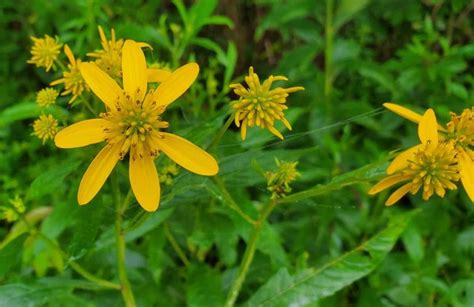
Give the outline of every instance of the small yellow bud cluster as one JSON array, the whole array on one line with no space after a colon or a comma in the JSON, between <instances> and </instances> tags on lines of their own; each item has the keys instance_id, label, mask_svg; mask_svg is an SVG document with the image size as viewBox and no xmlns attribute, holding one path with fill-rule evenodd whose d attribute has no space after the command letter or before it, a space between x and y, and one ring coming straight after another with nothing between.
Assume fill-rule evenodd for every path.
<instances>
[{"instance_id":1,"label":"small yellow bud cluster","mask_svg":"<svg viewBox=\"0 0 474 307\"><path fill-rule=\"evenodd\" d=\"M267 181L267 189L272 193L271 198L274 199L282 198L287 194L291 192L290 183L296 179L300 175L296 169L298 162L291 162L281 161L275 158L277 168L274 172L270 171L265 174Z\"/></svg>"},{"instance_id":2,"label":"small yellow bud cluster","mask_svg":"<svg viewBox=\"0 0 474 307\"><path fill-rule=\"evenodd\" d=\"M33 124L33 128L34 130L33 135L37 136L41 141L42 139L43 144L49 139L53 139L59 129L58 126L58 122L51 114L47 115L42 114Z\"/></svg>"},{"instance_id":3,"label":"small yellow bud cluster","mask_svg":"<svg viewBox=\"0 0 474 307\"><path fill-rule=\"evenodd\" d=\"M178 174L178 170L179 170L176 164L176 163L170 161L163 167L159 168L159 174L160 182L165 184L166 185L171 185L174 177Z\"/></svg>"},{"instance_id":4,"label":"small yellow bud cluster","mask_svg":"<svg viewBox=\"0 0 474 307\"><path fill-rule=\"evenodd\" d=\"M59 92L53 88L44 88L37 93L36 100L37 104L42 108L48 107L49 106L55 104L57 98L59 94Z\"/></svg>"},{"instance_id":5,"label":"small yellow bud cluster","mask_svg":"<svg viewBox=\"0 0 474 307\"><path fill-rule=\"evenodd\" d=\"M9 206L4 207L0 207L0 219L6 220L8 222L14 222L18 220L19 218L19 214L21 214L25 212L25 206L23 201L17 194L14 199L11 199L7 202L9 202Z\"/></svg>"},{"instance_id":6,"label":"small yellow bud cluster","mask_svg":"<svg viewBox=\"0 0 474 307\"><path fill-rule=\"evenodd\" d=\"M27 63L36 65L36 67L44 67L48 73L52 66L54 68L54 63L59 55L62 44L59 43L57 37L54 39L46 34L45 37L41 38L31 37L34 44L31 49L31 59L27 61Z\"/></svg>"}]
</instances>

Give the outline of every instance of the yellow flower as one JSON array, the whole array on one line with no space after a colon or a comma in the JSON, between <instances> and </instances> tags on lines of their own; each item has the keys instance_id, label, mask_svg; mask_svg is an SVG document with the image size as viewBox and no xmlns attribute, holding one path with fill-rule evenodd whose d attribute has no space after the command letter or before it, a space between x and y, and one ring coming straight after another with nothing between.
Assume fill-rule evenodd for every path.
<instances>
[{"instance_id":1,"label":"yellow flower","mask_svg":"<svg viewBox=\"0 0 474 307\"><path fill-rule=\"evenodd\" d=\"M31 37L34 43L33 47L31 49L32 58L26 62L37 66L35 67L44 67L47 72L54 66L54 62L57 58L60 53L60 49L62 45L58 42L58 38L54 39L46 34L45 37L41 38Z\"/></svg>"},{"instance_id":2,"label":"yellow flower","mask_svg":"<svg viewBox=\"0 0 474 307\"><path fill-rule=\"evenodd\" d=\"M77 97L81 95L84 90L88 90L88 87L83 78L80 71L81 62L80 58L76 60L71 50L67 44L64 47L64 51L69 60L70 64L68 66L69 71L63 71L63 78L57 80L50 83L51 87L63 83L64 85L64 90L61 94L61 96L72 94L72 96L68 103L72 103Z\"/></svg>"},{"instance_id":3,"label":"yellow flower","mask_svg":"<svg viewBox=\"0 0 474 307\"><path fill-rule=\"evenodd\" d=\"M51 115L46 115L42 114L38 119L34 121L33 126L34 131L33 134L42 140L43 144L49 139L53 139L56 134L58 130L58 123L56 119Z\"/></svg>"},{"instance_id":4,"label":"yellow flower","mask_svg":"<svg viewBox=\"0 0 474 307\"><path fill-rule=\"evenodd\" d=\"M464 110L461 115L451 113L451 120L446 126L446 128L438 124L437 125L437 129L439 133L439 138L445 142L452 142L456 153L459 172L461 177L461 181L468 196L474 203L474 151L472 147L474 146L474 124L473 120L474 110L474 106L473 108ZM418 123L421 121L422 116L419 114L399 105L391 103L384 103L384 107L397 114L413 122Z\"/></svg>"},{"instance_id":5,"label":"yellow flower","mask_svg":"<svg viewBox=\"0 0 474 307\"><path fill-rule=\"evenodd\" d=\"M90 164L81 181L78 193L78 203L84 205L91 201L101 188L118 161L129 152L129 178L132 190L139 204L147 211L154 211L159 207L160 191L159 180L154 160L161 151L178 164L188 170L201 175L211 176L219 172L216 160L205 151L179 136L161 131L169 126L161 117L167 106L179 97L191 86L198 74L199 66L194 63L185 65L176 70L154 90L147 91L147 79L148 75L145 58L139 43L128 39L124 44L122 54L123 89L106 73L93 63L82 63L81 68L82 75L91 89L105 103L106 111L98 118L78 122L60 131L55 138L56 146L63 148L75 148L105 141L106 145Z\"/></svg>"},{"instance_id":6,"label":"yellow flower","mask_svg":"<svg viewBox=\"0 0 474 307\"><path fill-rule=\"evenodd\" d=\"M389 206L394 204L409 192L415 195L421 188L423 191L422 195L424 200L428 200L435 192L439 197L444 197L446 189L453 190L457 188L455 183L461 178L457 154L453 141L444 141L439 140L436 117L432 109L428 109L422 117L419 123L418 132L421 143L399 154L392 162L387 169L388 176L380 181L369 190L369 194L373 195L377 193L401 182L407 182L390 195L385 204Z\"/></svg>"},{"instance_id":7,"label":"yellow flower","mask_svg":"<svg viewBox=\"0 0 474 307\"><path fill-rule=\"evenodd\" d=\"M39 106L43 108L53 104L55 104L57 98L59 94L59 92L53 88L44 88L38 92L36 97L36 101Z\"/></svg>"},{"instance_id":8,"label":"yellow flower","mask_svg":"<svg viewBox=\"0 0 474 307\"><path fill-rule=\"evenodd\" d=\"M292 129L290 124L285 117L284 111L289 108L285 105L288 94L305 89L302 87L281 88L280 87L270 90L272 83L279 80L285 81L289 80L283 76L271 76L261 84L258 75L254 72L253 67L249 67L249 75L244 78L248 88L246 88L241 84L231 84L230 86L238 96L240 96L239 100L231 102L234 110L234 120L237 127L241 127L241 139L245 140L247 131L247 127L259 126L261 128L265 128L281 139L283 139L282 135L274 126L274 120L280 120L290 130Z\"/></svg>"},{"instance_id":9,"label":"yellow flower","mask_svg":"<svg viewBox=\"0 0 474 307\"><path fill-rule=\"evenodd\" d=\"M96 58L95 62L99 68L109 74L113 78L119 79L122 77L121 64L123 41L122 39L116 40L115 33L114 29L111 30L111 40L107 39L101 26L98 26L99 33L101 40L102 50L97 50L86 55L90 57Z\"/></svg>"}]
</instances>

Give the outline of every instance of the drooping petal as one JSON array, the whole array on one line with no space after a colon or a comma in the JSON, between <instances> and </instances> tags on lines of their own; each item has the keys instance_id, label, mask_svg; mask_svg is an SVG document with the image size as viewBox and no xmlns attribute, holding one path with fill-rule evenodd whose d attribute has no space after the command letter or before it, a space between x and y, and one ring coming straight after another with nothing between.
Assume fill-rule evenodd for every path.
<instances>
[{"instance_id":1,"label":"drooping petal","mask_svg":"<svg viewBox=\"0 0 474 307\"><path fill-rule=\"evenodd\" d=\"M413 122L418 123L421 121L422 115L419 114L415 112L397 104L387 102L383 104L384 107L395 113L400 116L409 120Z\"/></svg>"},{"instance_id":2,"label":"drooping petal","mask_svg":"<svg viewBox=\"0 0 474 307\"><path fill-rule=\"evenodd\" d=\"M147 81L150 82L162 82L166 80L172 73L168 71L160 69L148 69L147 72Z\"/></svg>"},{"instance_id":3,"label":"drooping petal","mask_svg":"<svg viewBox=\"0 0 474 307\"><path fill-rule=\"evenodd\" d=\"M92 200L101 188L112 171L118 161L122 143L117 143L112 145L106 145L97 155L91 163L82 178L80 184L77 197L79 205L84 205Z\"/></svg>"},{"instance_id":4,"label":"drooping petal","mask_svg":"<svg viewBox=\"0 0 474 307\"><path fill-rule=\"evenodd\" d=\"M157 88L154 93L154 99L158 105L162 105L167 106L178 98L190 87L197 77L199 72L199 68L198 64L194 63L190 63L183 66L179 68L175 71L162 83Z\"/></svg>"},{"instance_id":5,"label":"drooping petal","mask_svg":"<svg viewBox=\"0 0 474 307\"><path fill-rule=\"evenodd\" d=\"M147 73L146 62L145 57L143 52L139 46L135 41L131 40L126 40L123 47L122 52L122 61L123 81L124 89L130 94L137 93L137 96L135 98L141 102L146 93L147 87Z\"/></svg>"},{"instance_id":6,"label":"drooping petal","mask_svg":"<svg viewBox=\"0 0 474 307\"><path fill-rule=\"evenodd\" d=\"M407 166L409 160L413 160L415 153L420 150L423 145L419 144L404 151L397 155L388 167L386 171L388 175L390 175L399 170Z\"/></svg>"},{"instance_id":7,"label":"drooping petal","mask_svg":"<svg viewBox=\"0 0 474 307\"><path fill-rule=\"evenodd\" d=\"M154 162L154 158L150 155L145 155L141 158L131 158L137 155L131 155L129 169L129 177L132 189L133 192L138 202L146 211L151 212L156 211L159 205L160 197L160 185L157 171Z\"/></svg>"},{"instance_id":8,"label":"drooping petal","mask_svg":"<svg viewBox=\"0 0 474 307\"><path fill-rule=\"evenodd\" d=\"M459 152L458 160L459 166L460 171L461 181L466 192L472 202L474 202L474 162L466 152L462 151L463 152Z\"/></svg>"},{"instance_id":9,"label":"drooping petal","mask_svg":"<svg viewBox=\"0 0 474 307\"><path fill-rule=\"evenodd\" d=\"M107 74L100 69L96 64L89 62L81 63L80 68L81 73L84 79L94 93L103 101L105 105L112 109L116 109L115 107L118 100L123 96L123 92L119 85Z\"/></svg>"},{"instance_id":10,"label":"drooping petal","mask_svg":"<svg viewBox=\"0 0 474 307\"><path fill-rule=\"evenodd\" d=\"M437 124L436 117L434 112L430 107L424 114L419 124L418 129L418 134L421 142L424 144L430 143L435 147L438 143L438 137Z\"/></svg>"},{"instance_id":11,"label":"drooping petal","mask_svg":"<svg viewBox=\"0 0 474 307\"><path fill-rule=\"evenodd\" d=\"M212 156L202 149L183 138L179 137L179 136L167 133L160 133L164 136L159 142L160 149L174 161L181 166L186 169L197 174L208 176L216 175L218 171L218 165L216 160Z\"/></svg>"},{"instance_id":12,"label":"drooping petal","mask_svg":"<svg viewBox=\"0 0 474 307\"><path fill-rule=\"evenodd\" d=\"M396 203L397 202L411 190L413 184L411 182L404 185L392 193L385 203L386 206L390 206Z\"/></svg>"},{"instance_id":13,"label":"drooping petal","mask_svg":"<svg viewBox=\"0 0 474 307\"><path fill-rule=\"evenodd\" d=\"M73 66L76 66L76 63L75 58L71 50L67 44L65 44L64 49L64 51L70 62Z\"/></svg>"},{"instance_id":14,"label":"drooping petal","mask_svg":"<svg viewBox=\"0 0 474 307\"><path fill-rule=\"evenodd\" d=\"M63 129L56 134L54 141L57 147L62 148L74 148L81 147L101 142L105 140L106 136L104 129L107 125L107 121L103 119L91 119L89 120L85 120L71 125Z\"/></svg>"},{"instance_id":15,"label":"drooping petal","mask_svg":"<svg viewBox=\"0 0 474 307\"><path fill-rule=\"evenodd\" d=\"M368 192L369 195L373 195L378 193L396 184L405 180L409 179L411 177L408 175L393 175L395 176L390 176L383 179L373 186Z\"/></svg>"}]
</instances>

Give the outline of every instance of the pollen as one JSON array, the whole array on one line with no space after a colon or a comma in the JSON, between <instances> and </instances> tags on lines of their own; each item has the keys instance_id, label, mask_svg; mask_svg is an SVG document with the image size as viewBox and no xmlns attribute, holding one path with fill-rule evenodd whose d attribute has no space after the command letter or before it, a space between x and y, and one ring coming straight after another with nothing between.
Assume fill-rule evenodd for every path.
<instances>
[{"instance_id":1,"label":"pollen","mask_svg":"<svg viewBox=\"0 0 474 307\"><path fill-rule=\"evenodd\" d=\"M261 128L267 129L282 140L283 136L274 126L275 120L280 120L289 130L293 129L283 113L288 107L286 104L286 100L290 93L303 90L303 87L294 87L286 88L278 87L274 89L270 89L274 81L289 81L285 76L271 76L261 84L258 76L254 71L253 67L249 67L249 75L245 77L246 87L241 84L235 84L229 85L240 98L232 103L232 107L234 110L234 119L236 126L241 128L241 136L244 141L247 133L247 127L252 127L257 126Z\"/></svg>"},{"instance_id":2,"label":"pollen","mask_svg":"<svg viewBox=\"0 0 474 307\"><path fill-rule=\"evenodd\" d=\"M33 130L33 135L37 136L41 141L42 139L43 144L49 139L53 139L56 134L58 131L58 123L56 119L51 115L46 115L42 114L38 119L34 121L33 126L34 132Z\"/></svg>"},{"instance_id":3,"label":"pollen","mask_svg":"<svg viewBox=\"0 0 474 307\"><path fill-rule=\"evenodd\" d=\"M118 98L116 104L115 110L110 110L101 114L102 118L109 122L104 129L107 135L106 141L110 144L114 144L118 143L122 144L120 152L120 157L122 160L129 151L132 159L142 158L146 155L157 157L159 153L159 140L163 138L159 129L164 129L169 127L168 122L161 120L161 114L165 111L165 107L157 106L155 101L153 101L153 95L151 91L142 102L136 98L140 96L138 89L134 96L124 92L123 98Z\"/></svg>"},{"instance_id":4,"label":"pollen","mask_svg":"<svg viewBox=\"0 0 474 307\"><path fill-rule=\"evenodd\" d=\"M122 77L122 71L121 67L122 57L122 49L124 42L122 39L116 40L115 32L113 28L111 31L111 38L109 41L100 25L98 28L101 41L102 49L87 54L87 56L91 57L96 59L95 62L102 70L109 74L112 78L119 79Z\"/></svg>"},{"instance_id":5,"label":"pollen","mask_svg":"<svg viewBox=\"0 0 474 307\"><path fill-rule=\"evenodd\" d=\"M54 62L57 58L60 53L60 51L62 44L59 43L57 37L54 39L46 34L45 37L41 38L31 37L34 44L31 49L31 59L27 61L27 63L36 65L36 67L44 67L47 72L54 66Z\"/></svg>"},{"instance_id":6,"label":"pollen","mask_svg":"<svg viewBox=\"0 0 474 307\"><path fill-rule=\"evenodd\" d=\"M36 97L36 101L39 106L43 108L55 104L57 98L59 94L59 92L53 88L44 88L37 93Z\"/></svg>"}]
</instances>

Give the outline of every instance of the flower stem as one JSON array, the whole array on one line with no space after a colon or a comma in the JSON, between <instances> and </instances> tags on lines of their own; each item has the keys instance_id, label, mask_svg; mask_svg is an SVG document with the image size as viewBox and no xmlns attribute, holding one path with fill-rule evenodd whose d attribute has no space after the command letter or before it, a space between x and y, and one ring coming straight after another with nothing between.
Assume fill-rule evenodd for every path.
<instances>
[{"instance_id":1,"label":"flower stem","mask_svg":"<svg viewBox=\"0 0 474 307\"><path fill-rule=\"evenodd\" d=\"M240 265L239 272L237 277L234 281L228 295L225 306L230 307L234 306L235 302L238 297L241 288L248 272L250 266L253 260L257 244L261 231L263 224L266 220L275 207L277 203L275 199L272 199L266 204L261 213L259 218L256 223L253 231L249 240L242 260Z\"/></svg>"},{"instance_id":2,"label":"flower stem","mask_svg":"<svg viewBox=\"0 0 474 307\"><path fill-rule=\"evenodd\" d=\"M121 200L120 191L117 178L114 176L112 176L112 191L114 199L116 205L115 224L116 243L117 251L117 266L121 289L122 296L126 306L128 307L132 307L136 306L133 294L126 270L125 252L126 252L125 232L122 226L123 220L123 216L128 206L131 194L129 191L122 205Z\"/></svg>"},{"instance_id":3,"label":"flower stem","mask_svg":"<svg viewBox=\"0 0 474 307\"><path fill-rule=\"evenodd\" d=\"M164 229L166 237L172 246L176 253L180 259L185 265L187 268L190 264L190 262L183 251L180 247L170 230L167 222L164 225Z\"/></svg>"},{"instance_id":4,"label":"flower stem","mask_svg":"<svg viewBox=\"0 0 474 307\"><path fill-rule=\"evenodd\" d=\"M234 119L234 114L232 114L227 120L216 135L209 145L207 146L206 151L210 150L211 149L217 145L221 140L223 136L228 129L232 123Z\"/></svg>"},{"instance_id":5,"label":"flower stem","mask_svg":"<svg viewBox=\"0 0 474 307\"><path fill-rule=\"evenodd\" d=\"M227 203L231 209L235 211L244 219L249 223L255 226L257 222L255 221L249 216L244 212L242 210L233 198L225 186L223 180L217 175L213 177L213 180L220 191L225 203Z\"/></svg>"}]
</instances>

